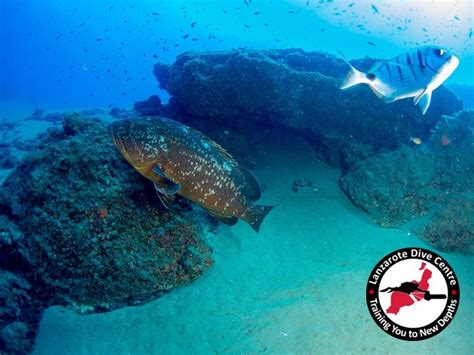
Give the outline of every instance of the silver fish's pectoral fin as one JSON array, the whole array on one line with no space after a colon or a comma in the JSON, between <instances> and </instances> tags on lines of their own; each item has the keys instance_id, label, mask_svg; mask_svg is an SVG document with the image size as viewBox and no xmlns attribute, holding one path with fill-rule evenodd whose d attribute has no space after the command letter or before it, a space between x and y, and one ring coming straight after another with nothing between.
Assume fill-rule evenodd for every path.
<instances>
[{"instance_id":1,"label":"silver fish's pectoral fin","mask_svg":"<svg viewBox=\"0 0 474 355\"><path fill-rule=\"evenodd\" d=\"M173 194L165 194L161 192L161 187L155 183L154 184L155 190L157 194L158 197L165 208L170 209L170 207L173 201L174 201L175 195Z\"/></svg>"},{"instance_id":2,"label":"silver fish's pectoral fin","mask_svg":"<svg viewBox=\"0 0 474 355\"><path fill-rule=\"evenodd\" d=\"M227 225L232 226L236 224L238 220L236 217L230 216L225 216L209 210L207 212L213 217L220 221L221 222Z\"/></svg>"},{"instance_id":3,"label":"silver fish's pectoral fin","mask_svg":"<svg viewBox=\"0 0 474 355\"><path fill-rule=\"evenodd\" d=\"M378 98L384 101L384 103L389 103L393 102L397 100L397 98L392 97L383 95L376 87L370 84L369 85L370 88L377 97Z\"/></svg>"},{"instance_id":4,"label":"silver fish's pectoral fin","mask_svg":"<svg viewBox=\"0 0 474 355\"><path fill-rule=\"evenodd\" d=\"M386 103L391 103L398 100L397 99L397 98L385 96L382 96L383 101Z\"/></svg>"},{"instance_id":5,"label":"silver fish's pectoral fin","mask_svg":"<svg viewBox=\"0 0 474 355\"><path fill-rule=\"evenodd\" d=\"M419 106L423 115L426 113L428 108L429 108L431 100L432 92L426 89L423 91L418 95L414 98L414 104Z\"/></svg>"},{"instance_id":6,"label":"silver fish's pectoral fin","mask_svg":"<svg viewBox=\"0 0 474 355\"><path fill-rule=\"evenodd\" d=\"M386 97L372 85L369 84L369 86L370 88L377 97L377 98L382 99L386 100L385 99Z\"/></svg>"}]
</instances>

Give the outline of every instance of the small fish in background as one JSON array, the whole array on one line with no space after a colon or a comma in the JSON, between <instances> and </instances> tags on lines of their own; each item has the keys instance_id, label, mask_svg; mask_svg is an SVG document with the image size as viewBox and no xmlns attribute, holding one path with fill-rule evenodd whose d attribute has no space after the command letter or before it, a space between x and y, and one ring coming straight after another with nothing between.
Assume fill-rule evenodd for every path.
<instances>
[{"instance_id":1,"label":"small fish in background","mask_svg":"<svg viewBox=\"0 0 474 355\"><path fill-rule=\"evenodd\" d=\"M390 60L377 62L367 73L362 72L353 67L347 59L341 54L350 67L351 71L343 83L340 88L344 90L359 84L366 84L370 87L377 97L382 99L387 103L393 102L401 99L413 97L415 105L419 105L423 115L425 114L430 105L432 92L442 84L455 70L459 64L459 58L448 50L438 46L430 45L426 45L409 51Z\"/></svg>"},{"instance_id":2,"label":"small fish in background","mask_svg":"<svg viewBox=\"0 0 474 355\"><path fill-rule=\"evenodd\" d=\"M410 137L410 141L417 145L421 145L422 143L422 142L421 138L417 137Z\"/></svg>"},{"instance_id":3,"label":"small fish in background","mask_svg":"<svg viewBox=\"0 0 474 355\"><path fill-rule=\"evenodd\" d=\"M450 144L452 140L451 137L447 136L448 135L443 134L440 139L440 143L444 146L446 146Z\"/></svg>"},{"instance_id":4,"label":"small fish in background","mask_svg":"<svg viewBox=\"0 0 474 355\"><path fill-rule=\"evenodd\" d=\"M261 196L261 188L254 175L248 170L240 166L229 153L216 143L201 133L176 121L161 117L129 119L114 122L109 127L110 134L115 145L124 158L142 175L153 182L158 196L165 206L172 202L176 194L180 195L204 208L210 214L222 222L231 225L235 224L239 218L247 222L257 232L264 219L273 207L254 204Z\"/></svg>"}]
</instances>

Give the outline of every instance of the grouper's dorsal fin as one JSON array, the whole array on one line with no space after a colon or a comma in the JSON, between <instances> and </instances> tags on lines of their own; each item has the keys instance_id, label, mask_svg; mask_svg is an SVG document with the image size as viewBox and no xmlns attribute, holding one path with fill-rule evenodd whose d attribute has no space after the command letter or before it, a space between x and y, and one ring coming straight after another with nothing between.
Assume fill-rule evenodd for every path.
<instances>
[{"instance_id":1,"label":"grouper's dorsal fin","mask_svg":"<svg viewBox=\"0 0 474 355\"><path fill-rule=\"evenodd\" d=\"M256 178L252 172L242 167L239 167L239 171L240 171L244 180L242 192L246 198L247 198L251 201L257 201L261 196L261 188L259 183Z\"/></svg>"},{"instance_id":2,"label":"grouper's dorsal fin","mask_svg":"<svg viewBox=\"0 0 474 355\"><path fill-rule=\"evenodd\" d=\"M237 164L233 156L222 147L218 144L209 138L203 135L202 139L214 149L218 151L221 156L226 160L233 165L237 165Z\"/></svg>"},{"instance_id":3,"label":"grouper's dorsal fin","mask_svg":"<svg viewBox=\"0 0 474 355\"><path fill-rule=\"evenodd\" d=\"M230 216L225 216L209 210L208 209L208 213L212 216L217 219L221 222L227 225L232 226L236 224L238 220L236 217Z\"/></svg>"},{"instance_id":4,"label":"grouper's dorsal fin","mask_svg":"<svg viewBox=\"0 0 474 355\"><path fill-rule=\"evenodd\" d=\"M173 195L179 191L181 185L173 181L167 177L157 165L156 165L151 169L155 175L152 180L154 183L155 189L159 192L164 195Z\"/></svg>"}]
</instances>

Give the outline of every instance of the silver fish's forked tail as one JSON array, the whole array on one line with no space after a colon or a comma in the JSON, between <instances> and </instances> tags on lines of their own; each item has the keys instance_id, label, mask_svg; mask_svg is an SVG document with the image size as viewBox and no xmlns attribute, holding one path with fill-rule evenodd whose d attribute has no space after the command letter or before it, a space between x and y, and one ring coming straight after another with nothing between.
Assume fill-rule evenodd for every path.
<instances>
[{"instance_id":1,"label":"silver fish's forked tail","mask_svg":"<svg viewBox=\"0 0 474 355\"><path fill-rule=\"evenodd\" d=\"M348 64L351 70L343 82L340 87L340 89L347 89L353 86L360 84L369 84L370 81L365 73L358 70L353 66L343 54L343 53L339 52L339 53L344 61Z\"/></svg>"},{"instance_id":2,"label":"silver fish's forked tail","mask_svg":"<svg viewBox=\"0 0 474 355\"><path fill-rule=\"evenodd\" d=\"M389 102L393 101L393 99L383 96L376 88L372 83L375 78L374 74L369 74L360 71L355 68L347 59L341 52L339 52L343 59L349 66L351 70L341 85L340 89L344 90L360 84L367 84L376 96L380 99L384 99L384 101Z\"/></svg>"},{"instance_id":3,"label":"silver fish's forked tail","mask_svg":"<svg viewBox=\"0 0 474 355\"><path fill-rule=\"evenodd\" d=\"M249 223L252 228L258 233L261 224L270 211L275 207L273 206L250 205L247 209L242 217L242 219Z\"/></svg>"}]
</instances>

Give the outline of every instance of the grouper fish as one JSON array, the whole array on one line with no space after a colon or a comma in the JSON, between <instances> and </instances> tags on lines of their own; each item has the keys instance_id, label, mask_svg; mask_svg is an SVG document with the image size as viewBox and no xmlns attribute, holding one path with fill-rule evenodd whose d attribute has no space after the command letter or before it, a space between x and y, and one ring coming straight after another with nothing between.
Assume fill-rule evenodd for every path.
<instances>
[{"instance_id":1,"label":"grouper fish","mask_svg":"<svg viewBox=\"0 0 474 355\"><path fill-rule=\"evenodd\" d=\"M176 194L196 203L208 211L212 216L229 225L235 224L238 218L248 222L257 233L263 220L273 207L254 204L261 196L261 188L254 175L246 169L240 166L229 153L216 143L201 133L176 121L161 117L147 117L117 121L109 125L109 131L115 145L126 160L142 175L153 182L158 195L165 206L169 206Z\"/></svg>"}]
</instances>

